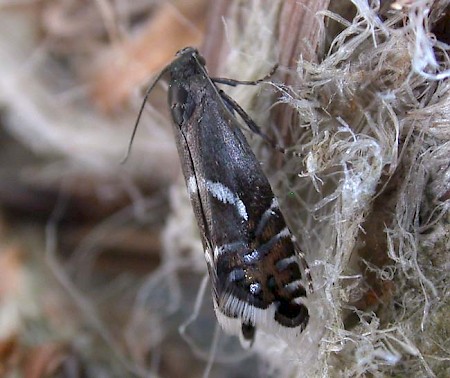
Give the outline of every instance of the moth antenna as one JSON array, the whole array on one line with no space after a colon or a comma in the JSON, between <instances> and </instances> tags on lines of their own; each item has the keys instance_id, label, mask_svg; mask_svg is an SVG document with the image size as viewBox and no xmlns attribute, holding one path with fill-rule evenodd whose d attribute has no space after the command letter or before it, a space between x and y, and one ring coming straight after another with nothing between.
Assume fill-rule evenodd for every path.
<instances>
[{"instance_id":1,"label":"moth antenna","mask_svg":"<svg viewBox=\"0 0 450 378\"><path fill-rule=\"evenodd\" d=\"M245 81L237 80L226 78L211 78L211 81L215 83L223 84L231 86L244 85L256 85L262 82L266 81L274 75L278 68L279 66L277 62L268 74L262 78L257 80L251 81Z\"/></svg>"},{"instance_id":2,"label":"moth antenna","mask_svg":"<svg viewBox=\"0 0 450 378\"><path fill-rule=\"evenodd\" d=\"M140 107L137 118L135 122L130 140L128 146L125 156L121 160L120 164L124 164L128 159L130 155L132 146L142 114L146 103L149 96L151 92L155 86L161 78L168 70L171 66L171 64L169 64L159 73L153 83L147 89Z\"/></svg>"}]
</instances>

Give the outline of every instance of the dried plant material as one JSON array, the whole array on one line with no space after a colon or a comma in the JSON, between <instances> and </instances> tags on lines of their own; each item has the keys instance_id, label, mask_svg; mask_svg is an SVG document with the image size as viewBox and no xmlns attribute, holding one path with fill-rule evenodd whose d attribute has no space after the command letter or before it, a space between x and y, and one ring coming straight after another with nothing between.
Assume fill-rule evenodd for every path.
<instances>
[{"instance_id":1,"label":"dried plant material","mask_svg":"<svg viewBox=\"0 0 450 378\"><path fill-rule=\"evenodd\" d=\"M279 62L282 67L291 68L295 66L298 59L303 59L307 61L313 62L317 61L324 39L323 16L320 14L328 9L330 2L329 0L313 0L300 2L293 0L283 1L279 18L277 38L277 46L279 46ZM291 130L289 130L291 124L298 122L295 110L289 107L279 107L273 121L282 126L278 132L282 137L284 144L291 145ZM282 80L285 84L294 85L298 85L301 78L295 74L293 70L288 69L283 72Z\"/></svg>"},{"instance_id":2,"label":"dried plant material","mask_svg":"<svg viewBox=\"0 0 450 378\"><path fill-rule=\"evenodd\" d=\"M280 51L280 55L279 60L281 65L288 67L293 67L300 56L307 61L316 61L318 49L324 38L324 30L320 13L328 9L330 2L329 0L311 0L299 2L288 0L283 3L279 20L279 25L278 40Z\"/></svg>"},{"instance_id":3,"label":"dried plant material","mask_svg":"<svg viewBox=\"0 0 450 378\"><path fill-rule=\"evenodd\" d=\"M94 81L93 88L94 101L103 109L107 111L112 111L123 106L135 89L147 83L149 78L164 67L173 57L175 52L186 46L199 45L202 39L202 32L204 25L206 2L202 0L181 1L178 8L169 3L162 4L157 10L145 30L141 30L138 37L113 45L112 51L104 55L97 71L92 77Z\"/></svg>"},{"instance_id":4,"label":"dried plant material","mask_svg":"<svg viewBox=\"0 0 450 378\"><path fill-rule=\"evenodd\" d=\"M397 10L401 10L407 7L411 7L416 0L396 0L398 1L393 1L390 6L392 9Z\"/></svg>"},{"instance_id":5,"label":"dried plant material","mask_svg":"<svg viewBox=\"0 0 450 378\"><path fill-rule=\"evenodd\" d=\"M295 148L306 155L302 175L310 178L311 186L302 185L298 196L311 199L304 202L319 222L311 221L320 239L310 238L317 261L324 264L317 280L323 280L329 335L322 344L322 352L329 356L323 363L336 367L346 361L337 374L348 376L371 374L402 374L405 365L411 364L419 376L436 376L440 368L435 358L447 358L445 351L430 359L422 341L428 335L442 332L442 328L428 317L432 308L438 312L449 304L438 300L446 295L447 289L439 283L442 272L433 269L419 248L422 226L418 218L428 212L423 196L427 189L426 176L442 169L442 161L423 157L433 150L436 142L443 149L442 141L429 136L428 131L440 116L429 116L425 122L418 121L417 114L429 114L428 108L441 101L441 95L448 101L448 85L443 81L434 81L445 77L449 62L438 49L431 51L431 36L421 29L426 24L427 15L442 14L443 4L417 2L410 11L408 20L399 28L397 15L382 24L375 11L362 1L353 1L358 13L335 39L327 56L317 64L299 60L298 71L305 83L297 94L292 88L286 89L285 100L297 108L303 126L302 143ZM441 203L434 215L439 219L446 211ZM421 321L414 316L419 302L423 312ZM420 289L413 294L406 289L410 284ZM443 58L438 65L434 63L439 56ZM396 308L394 303L401 303L401 308ZM447 252L434 250L437 255Z\"/></svg>"}]
</instances>

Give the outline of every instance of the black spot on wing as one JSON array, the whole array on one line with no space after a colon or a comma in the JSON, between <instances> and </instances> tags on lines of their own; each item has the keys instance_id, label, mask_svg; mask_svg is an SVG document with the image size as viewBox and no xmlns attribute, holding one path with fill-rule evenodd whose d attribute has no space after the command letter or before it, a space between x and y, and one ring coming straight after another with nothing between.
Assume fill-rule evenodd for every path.
<instances>
[{"instance_id":1,"label":"black spot on wing","mask_svg":"<svg viewBox=\"0 0 450 378\"><path fill-rule=\"evenodd\" d=\"M309 319L309 313L305 305L292 302L281 302L278 306L277 310L275 314L275 320L280 324L286 327L292 328L301 326L302 331L308 323Z\"/></svg>"}]
</instances>

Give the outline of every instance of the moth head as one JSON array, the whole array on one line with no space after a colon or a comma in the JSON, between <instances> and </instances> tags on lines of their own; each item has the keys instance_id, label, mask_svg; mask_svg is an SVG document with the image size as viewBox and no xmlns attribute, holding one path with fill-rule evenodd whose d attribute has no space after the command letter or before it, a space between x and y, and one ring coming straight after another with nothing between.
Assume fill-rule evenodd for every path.
<instances>
[{"instance_id":1,"label":"moth head","mask_svg":"<svg viewBox=\"0 0 450 378\"><path fill-rule=\"evenodd\" d=\"M178 57L187 55L198 54L198 50L196 48L188 46L189 47L186 47L177 51L175 55Z\"/></svg>"},{"instance_id":2,"label":"moth head","mask_svg":"<svg viewBox=\"0 0 450 378\"><path fill-rule=\"evenodd\" d=\"M202 66L206 66L206 62L203 56L199 53L197 49L193 47L186 47L182 49L178 51L177 50L176 57L191 56Z\"/></svg>"}]
</instances>

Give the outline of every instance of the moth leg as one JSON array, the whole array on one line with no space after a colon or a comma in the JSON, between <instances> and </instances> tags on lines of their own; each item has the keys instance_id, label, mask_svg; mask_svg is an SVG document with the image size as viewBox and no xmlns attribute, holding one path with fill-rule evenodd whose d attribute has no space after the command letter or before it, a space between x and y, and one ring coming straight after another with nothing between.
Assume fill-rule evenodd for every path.
<instances>
[{"instance_id":1,"label":"moth leg","mask_svg":"<svg viewBox=\"0 0 450 378\"><path fill-rule=\"evenodd\" d=\"M253 81L243 81L226 78L211 78L211 79L214 83L218 83L227 85L231 86L244 85L256 85L267 80L274 75L278 67L277 63L266 76L260 79Z\"/></svg>"},{"instance_id":2,"label":"moth leg","mask_svg":"<svg viewBox=\"0 0 450 378\"><path fill-rule=\"evenodd\" d=\"M224 101L227 107L232 109L237 112L242 119L248 126L250 130L259 135L268 143L275 149L280 152L285 153L285 149L276 142L271 138L262 132L260 128L251 118L240 105L229 96L223 91L219 89L219 93L221 97Z\"/></svg>"}]
</instances>

